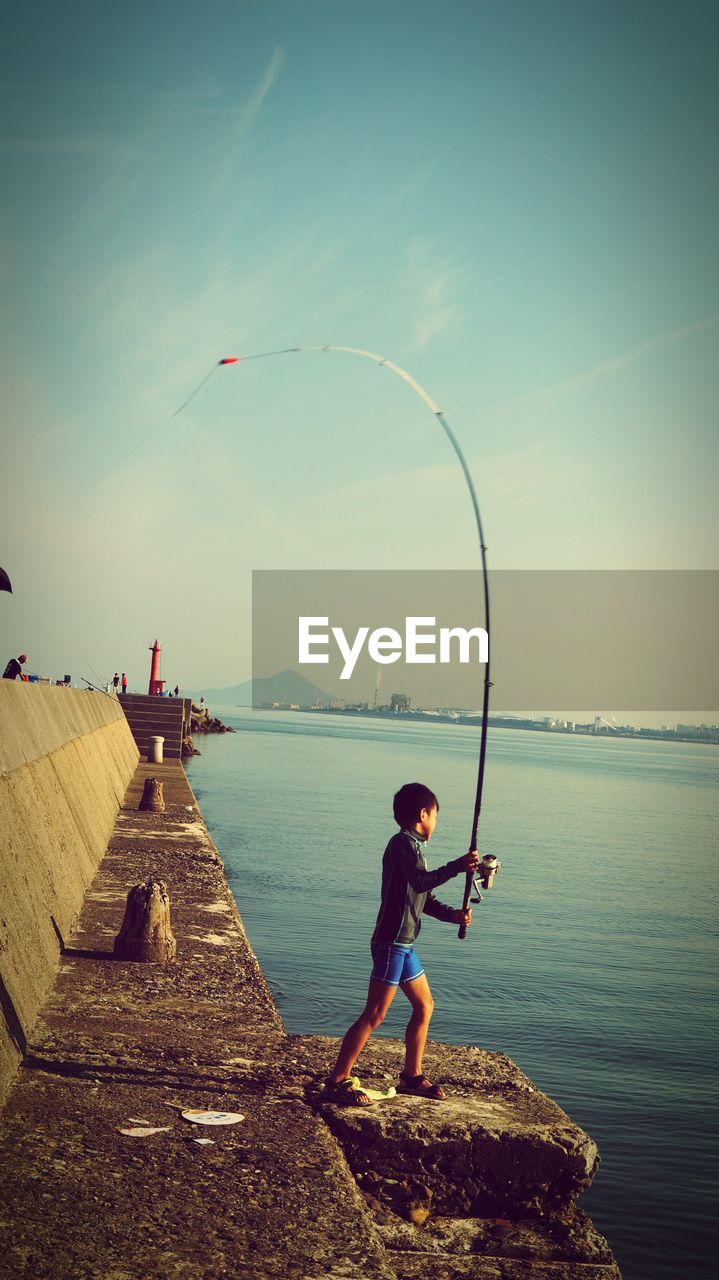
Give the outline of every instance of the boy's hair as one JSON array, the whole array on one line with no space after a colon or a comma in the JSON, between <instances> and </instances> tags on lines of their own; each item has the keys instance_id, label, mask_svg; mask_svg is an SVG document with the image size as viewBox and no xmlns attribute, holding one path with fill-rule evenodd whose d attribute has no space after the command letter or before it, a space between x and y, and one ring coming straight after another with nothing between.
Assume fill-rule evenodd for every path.
<instances>
[{"instance_id":1,"label":"boy's hair","mask_svg":"<svg viewBox=\"0 0 719 1280\"><path fill-rule=\"evenodd\" d=\"M406 784L395 794L393 802L393 816L400 827L412 827L419 820L422 809L429 811L435 806L439 812L439 803L437 797L425 784L415 783Z\"/></svg>"}]
</instances>

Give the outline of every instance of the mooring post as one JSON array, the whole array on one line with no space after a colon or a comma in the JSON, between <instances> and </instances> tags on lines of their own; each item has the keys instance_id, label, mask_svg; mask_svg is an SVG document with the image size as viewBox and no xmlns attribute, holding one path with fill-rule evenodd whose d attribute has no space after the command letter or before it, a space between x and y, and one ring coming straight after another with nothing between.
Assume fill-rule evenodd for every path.
<instances>
[{"instance_id":1,"label":"mooring post","mask_svg":"<svg viewBox=\"0 0 719 1280\"><path fill-rule=\"evenodd\" d=\"M166 807L164 802L162 781L156 778L147 777L144 782L143 794L138 807L140 811L164 812Z\"/></svg>"},{"instance_id":2,"label":"mooring post","mask_svg":"<svg viewBox=\"0 0 719 1280\"><path fill-rule=\"evenodd\" d=\"M146 882L134 886L128 894L123 922L120 931L115 938L114 951L116 958L137 961L161 962L174 960L176 955L176 941L172 933L170 918L170 900L164 881L150 879Z\"/></svg>"}]
</instances>

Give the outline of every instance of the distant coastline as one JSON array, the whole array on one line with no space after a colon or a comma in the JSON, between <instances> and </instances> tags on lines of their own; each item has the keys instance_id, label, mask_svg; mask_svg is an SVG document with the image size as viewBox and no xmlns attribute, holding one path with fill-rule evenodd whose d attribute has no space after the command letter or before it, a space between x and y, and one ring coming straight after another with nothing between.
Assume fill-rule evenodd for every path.
<instances>
[{"instance_id":1,"label":"distant coastline","mask_svg":"<svg viewBox=\"0 0 719 1280\"><path fill-rule=\"evenodd\" d=\"M495 715L488 718L489 727L574 736L652 740L675 742L719 744L719 725L678 725L674 728L657 729L618 725L569 722L560 718L544 717L539 720ZM356 704L343 707L321 706L305 706L277 701L260 703L250 709L273 712L277 711L384 719L406 723L434 723L467 725L477 727L481 726L481 715L414 709L395 711L389 707L373 708Z\"/></svg>"}]
</instances>

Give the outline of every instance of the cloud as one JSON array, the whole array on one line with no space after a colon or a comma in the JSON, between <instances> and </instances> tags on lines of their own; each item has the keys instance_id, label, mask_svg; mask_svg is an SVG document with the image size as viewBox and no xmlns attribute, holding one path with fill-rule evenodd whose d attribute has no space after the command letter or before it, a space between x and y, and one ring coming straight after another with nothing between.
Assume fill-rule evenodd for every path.
<instances>
[{"instance_id":1,"label":"cloud","mask_svg":"<svg viewBox=\"0 0 719 1280\"><path fill-rule=\"evenodd\" d=\"M609 374L619 371L643 358L647 354L683 341L696 334L714 327L719 323L719 316L711 316L688 326L661 334L643 341L620 355L586 370L578 372L553 384L529 392L517 399L521 401L548 396L572 388L586 385Z\"/></svg>"},{"instance_id":2,"label":"cloud","mask_svg":"<svg viewBox=\"0 0 719 1280\"><path fill-rule=\"evenodd\" d=\"M240 115L240 125L243 132L247 131L259 111L276 80L284 63L284 53L282 47L277 47L273 52L269 66L258 86L242 109Z\"/></svg>"},{"instance_id":3,"label":"cloud","mask_svg":"<svg viewBox=\"0 0 719 1280\"><path fill-rule=\"evenodd\" d=\"M384 224L390 215L397 213L404 204L419 194L435 174L442 160L442 153L438 152L429 158L407 183L393 190L385 190L374 206L375 220L378 224Z\"/></svg>"},{"instance_id":4,"label":"cloud","mask_svg":"<svg viewBox=\"0 0 719 1280\"><path fill-rule=\"evenodd\" d=\"M162 91L150 96L150 102L155 104L156 118L166 120L180 120L192 118L198 115L221 115L224 111L219 105L222 95L218 86L213 83L204 85Z\"/></svg>"},{"instance_id":5,"label":"cloud","mask_svg":"<svg viewBox=\"0 0 719 1280\"><path fill-rule=\"evenodd\" d=\"M299 494L296 500L297 509L315 529L324 515L330 518L333 525L338 521L333 509L340 513L353 512L351 520L345 521L346 527L374 526L381 517L393 525L396 521L396 496L398 492L431 493L436 504L440 496L448 502L453 502L453 494L464 488L465 483L457 460L452 456L449 461L362 476L361 480L335 484L330 492ZM546 491L548 467L555 468L551 441L544 439L518 449L475 457L467 462L483 497L524 500ZM556 469L557 484L562 481Z\"/></svg>"},{"instance_id":6,"label":"cloud","mask_svg":"<svg viewBox=\"0 0 719 1280\"><path fill-rule=\"evenodd\" d=\"M460 316L460 310L453 296L459 281L459 273L452 263L437 263L431 260L428 249L419 239L415 238L409 244L404 274L407 288L411 298L408 309L413 316L412 333L409 349L413 352L421 350L435 337L451 328Z\"/></svg>"},{"instance_id":7,"label":"cloud","mask_svg":"<svg viewBox=\"0 0 719 1280\"><path fill-rule=\"evenodd\" d=\"M458 312L457 307L451 303L443 304L437 301L429 305L421 317L415 320L412 349L417 351L423 348L435 337L450 328L457 316ZM443 281L439 280L435 282L440 294L443 285Z\"/></svg>"},{"instance_id":8,"label":"cloud","mask_svg":"<svg viewBox=\"0 0 719 1280\"><path fill-rule=\"evenodd\" d=\"M278 46L274 50L266 71L257 85L237 111L234 126L233 136L227 146L225 159L218 169L210 193L211 199L217 200L223 193L234 176L256 120L271 90L279 76L285 60L283 48Z\"/></svg>"}]
</instances>

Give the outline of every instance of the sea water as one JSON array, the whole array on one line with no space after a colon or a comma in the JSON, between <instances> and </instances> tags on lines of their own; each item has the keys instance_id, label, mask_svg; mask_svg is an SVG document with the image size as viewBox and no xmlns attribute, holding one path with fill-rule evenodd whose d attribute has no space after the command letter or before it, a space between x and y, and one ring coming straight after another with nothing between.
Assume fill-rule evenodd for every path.
<instances>
[{"instance_id":1,"label":"sea water","mask_svg":"<svg viewBox=\"0 0 719 1280\"><path fill-rule=\"evenodd\" d=\"M717 1201L715 1069L719 797L719 747L495 729L490 731L479 849L498 855L503 865L462 943L454 926L426 918L418 947L436 1000L431 1038L504 1051L597 1141L603 1160L594 1185L580 1202L612 1245L626 1280L713 1275L718 1242L709 1239ZM215 707L236 734L197 738L203 754L188 761L188 775L219 851L250 938L289 1032L341 1036L363 1006L370 964L368 942L377 912L381 854L393 831L391 795L405 781L424 781L440 798L439 822L427 852L430 868L466 852L474 799L479 732L475 727ZM398 993L381 1033L402 1036L408 1009ZM436 891L440 899L459 906L463 889L461 876Z\"/></svg>"}]
</instances>

